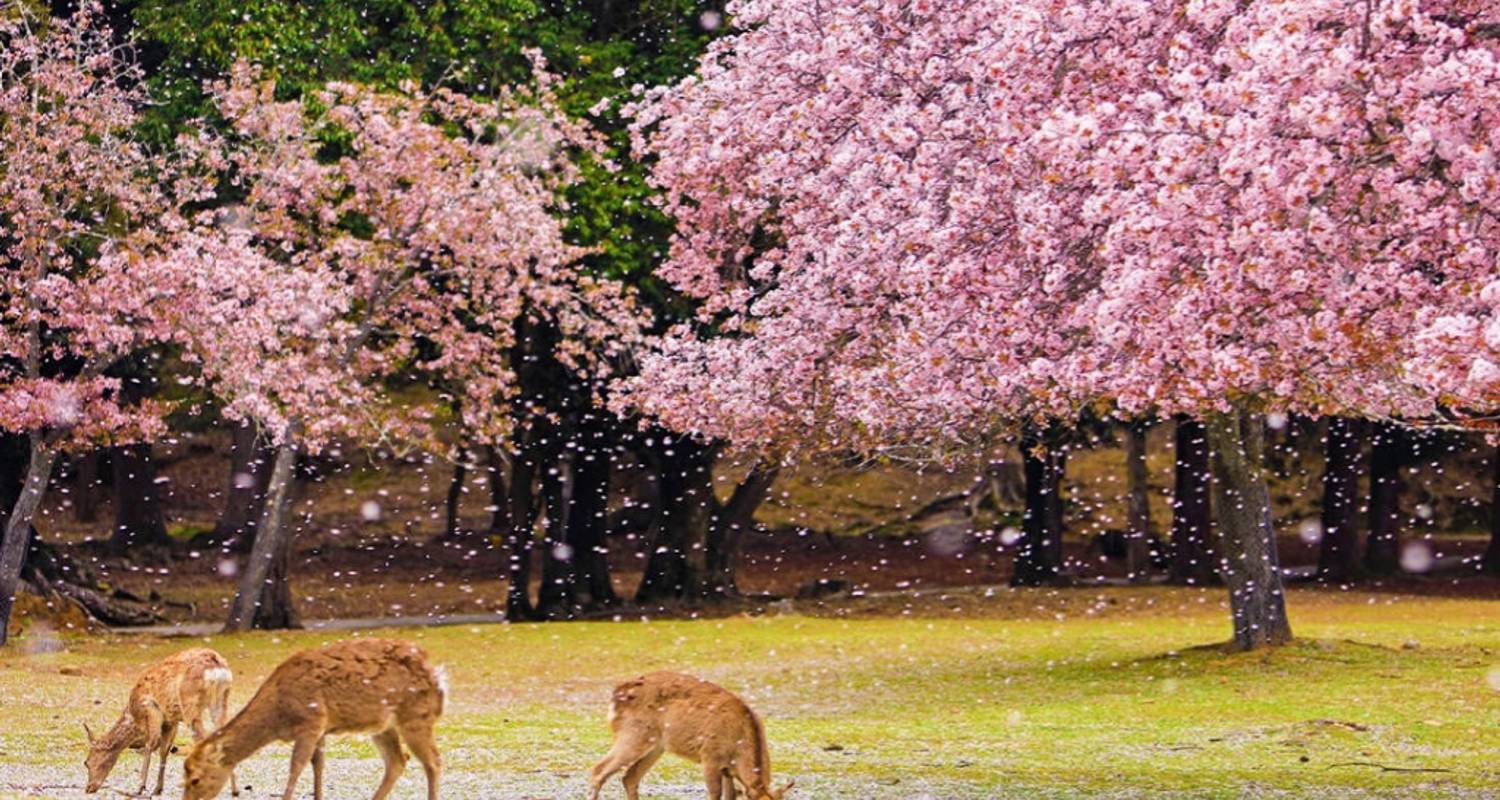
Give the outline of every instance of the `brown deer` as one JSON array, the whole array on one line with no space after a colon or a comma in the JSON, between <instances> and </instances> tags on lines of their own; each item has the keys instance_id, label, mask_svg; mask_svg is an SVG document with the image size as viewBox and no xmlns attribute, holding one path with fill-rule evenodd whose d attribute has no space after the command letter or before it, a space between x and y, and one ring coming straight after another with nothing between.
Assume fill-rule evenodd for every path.
<instances>
[{"instance_id":1,"label":"brown deer","mask_svg":"<svg viewBox=\"0 0 1500 800\"><path fill-rule=\"evenodd\" d=\"M144 756L137 795L146 791L152 753L157 753L159 758L158 779L154 794L162 794L167 756L172 750L178 727L183 722L188 724L196 741L205 737L204 716L209 716L216 727L222 726L226 718L228 695L233 677L226 660L212 649L195 648L167 657L147 668L135 683L124 711L109 731L98 737L84 724L89 747L85 763L87 774L86 792L92 794L99 790L122 752L128 748L142 751Z\"/></svg>"},{"instance_id":2,"label":"brown deer","mask_svg":"<svg viewBox=\"0 0 1500 800\"><path fill-rule=\"evenodd\" d=\"M610 752L591 770L590 800L598 800L603 784L618 771L625 770L623 782L628 800L638 800L640 781L666 750L702 765L710 800L737 800L739 784L748 800L781 800L794 785L794 781L777 790L770 789L771 767L763 726L754 712L739 698L719 686L686 675L658 671L621 684L614 689L608 719L615 738Z\"/></svg>"},{"instance_id":3,"label":"brown deer","mask_svg":"<svg viewBox=\"0 0 1500 800\"><path fill-rule=\"evenodd\" d=\"M194 747L185 764L185 800L208 800L218 795L233 767L273 741L291 741L293 752L284 800L292 800L299 777L310 761L313 771L315 800L322 800L325 737L330 734L370 734L384 761L385 773L373 800L382 800L390 793L406 764L403 741L425 768L429 800L437 800L441 761L434 739L434 727L444 708L447 691L444 669L430 665L425 651L408 642L383 639L354 639L296 653L279 665L259 688L246 706L224 725Z\"/></svg>"}]
</instances>

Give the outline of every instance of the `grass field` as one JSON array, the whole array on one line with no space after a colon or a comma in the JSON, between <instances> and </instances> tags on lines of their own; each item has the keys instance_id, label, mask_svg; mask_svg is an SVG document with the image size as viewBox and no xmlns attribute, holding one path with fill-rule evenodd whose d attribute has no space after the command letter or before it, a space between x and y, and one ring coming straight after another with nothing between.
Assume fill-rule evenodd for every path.
<instances>
[{"instance_id":1,"label":"grass field","mask_svg":"<svg viewBox=\"0 0 1500 800\"><path fill-rule=\"evenodd\" d=\"M605 703L611 683L649 669L693 671L740 693L765 716L778 779L798 778L794 798L902 800L1033 797L1487 797L1500 789L1500 603L1357 593L1293 592L1293 619L1301 643L1269 654L1229 655L1209 646L1228 634L1220 592L1155 589L963 592L818 612L703 620L432 628L387 632L417 640L451 670L454 693L439 732L447 764L445 798L582 798L586 770L608 746ZM117 712L139 665L200 640L128 638L60 640L61 651L0 653L0 797L82 797L82 721L102 728ZM329 633L219 636L204 641L228 657L237 672L236 704L290 651L327 641ZM378 759L367 741L347 738L330 749L330 800L368 797L378 779ZM702 798L697 767L669 757L646 780L643 797ZM279 795L288 747L279 745L254 756L241 774L252 798ZM116 789L134 788L137 756L126 754L108 783ZM421 770L408 770L394 797L423 797ZM168 796L180 793L180 761L173 759Z\"/></svg>"}]
</instances>

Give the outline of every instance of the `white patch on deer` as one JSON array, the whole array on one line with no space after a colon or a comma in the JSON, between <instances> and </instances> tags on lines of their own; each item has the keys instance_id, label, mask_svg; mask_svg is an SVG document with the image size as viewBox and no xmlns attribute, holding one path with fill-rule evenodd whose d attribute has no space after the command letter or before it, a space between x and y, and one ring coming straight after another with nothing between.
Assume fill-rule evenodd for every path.
<instances>
[{"instance_id":1,"label":"white patch on deer","mask_svg":"<svg viewBox=\"0 0 1500 800\"><path fill-rule=\"evenodd\" d=\"M437 685L440 694L446 703L449 693L449 684L447 671L445 665L437 665L432 670L433 677Z\"/></svg>"},{"instance_id":2,"label":"white patch on deer","mask_svg":"<svg viewBox=\"0 0 1500 800\"><path fill-rule=\"evenodd\" d=\"M233 677L233 673L228 668L211 668L204 672L203 679L206 684L227 684L232 683Z\"/></svg>"},{"instance_id":3,"label":"white patch on deer","mask_svg":"<svg viewBox=\"0 0 1500 800\"><path fill-rule=\"evenodd\" d=\"M612 700L609 706L607 714L607 721L611 724L618 718L619 712L618 703Z\"/></svg>"}]
</instances>

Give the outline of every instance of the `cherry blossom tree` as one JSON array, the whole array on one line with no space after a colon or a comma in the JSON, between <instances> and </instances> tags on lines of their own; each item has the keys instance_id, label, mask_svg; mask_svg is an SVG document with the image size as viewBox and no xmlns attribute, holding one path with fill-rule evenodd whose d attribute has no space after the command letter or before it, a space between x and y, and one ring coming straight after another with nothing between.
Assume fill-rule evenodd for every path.
<instances>
[{"instance_id":1,"label":"cherry blossom tree","mask_svg":"<svg viewBox=\"0 0 1500 800\"><path fill-rule=\"evenodd\" d=\"M664 276L704 302L700 326L676 328L628 386L626 400L674 427L761 447L958 450L1016 423L1101 407L1123 416L1181 413L1204 420L1215 472L1220 566L1230 590L1236 646L1250 648L1290 640L1263 468L1263 415L1270 412L1422 417L1453 395L1472 404L1491 399L1496 225L1500 11L1478 0L1193 0L1161 4L1142 0L859 0L849 3L745 1L730 5L738 33L713 45L694 79L646 95L636 108L639 145L657 155L654 173L681 225Z\"/></svg>"},{"instance_id":2,"label":"cherry blossom tree","mask_svg":"<svg viewBox=\"0 0 1500 800\"><path fill-rule=\"evenodd\" d=\"M194 323L191 266L176 261L169 255L192 226L176 211L182 203L202 199L210 186L183 167L196 146L169 153L150 152L131 136L145 100L136 67L99 21L100 10L90 5L70 18L41 20L16 11L0 23L0 282L0 430L27 438L30 459L19 500L8 511L0 560L0 639L2 643L34 523L59 452L99 443L149 439L162 430L162 404L129 400L109 370L123 359L152 346L182 342L185 330Z\"/></svg>"},{"instance_id":3,"label":"cherry blossom tree","mask_svg":"<svg viewBox=\"0 0 1500 800\"><path fill-rule=\"evenodd\" d=\"M504 444L511 431L518 364L512 363L518 321L533 320L555 332L555 356L573 371L601 372L638 342L645 318L629 291L577 268L584 251L563 237L561 189L578 176L571 155L598 147L597 136L563 115L539 66L537 88L507 88L488 100L407 85L399 92L382 92L354 84L331 83L309 102L275 100L275 86L246 64L215 90L219 109L233 128L230 158L245 194L236 224L286 279L285 290L244 297L224 318L244 313L243 304L259 305L260 328L206 326L195 351L203 354L205 372L225 399L228 416L257 420L278 444L261 522L226 627L293 624L284 573L290 540L285 519L297 453L322 449L341 437L364 443L400 442L433 445L432 405L393 393L393 381L414 373L434 386L457 387L464 427L476 444Z\"/></svg>"}]
</instances>

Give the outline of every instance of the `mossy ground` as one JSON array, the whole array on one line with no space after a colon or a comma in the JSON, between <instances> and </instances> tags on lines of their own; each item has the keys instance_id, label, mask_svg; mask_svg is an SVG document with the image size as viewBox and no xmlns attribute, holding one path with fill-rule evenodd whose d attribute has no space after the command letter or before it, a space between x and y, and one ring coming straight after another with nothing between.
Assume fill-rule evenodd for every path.
<instances>
[{"instance_id":1,"label":"mossy ground","mask_svg":"<svg viewBox=\"0 0 1500 800\"><path fill-rule=\"evenodd\" d=\"M439 734L446 756L448 799L582 797L584 772L609 746L603 708L612 682L647 670L669 668L699 673L742 694L765 715L778 776L799 778L798 798L823 798L1196 797L1494 796L1500 775L1500 602L1301 590L1291 596L1299 643L1270 653L1230 654L1211 646L1227 633L1220 592L1154 588L938 594L903 604L724 619L432 628L385 632L417 640L451 671L454 693ZM0 658L0 797L81 797L82 721L103 727L117 711L140 665L201 640L124 637L50 642L34 633ZM290 651L330 640L327 631L209 637L237 671L236 704ZM366 797L376 783L378 760L368 742L346 738L330 750L330 799ZM698 770L668 758L646 780L645 797L699 797ZM255 798L279 793L287 747L271 747L251 760L246 771ZM111 779L110 786L133 789L137 759L127 754ZM422 797L420 772L403 777L395 797ZM175 796L181 767L174 758L167 783Z\"/></svg>"}]
</instances>

